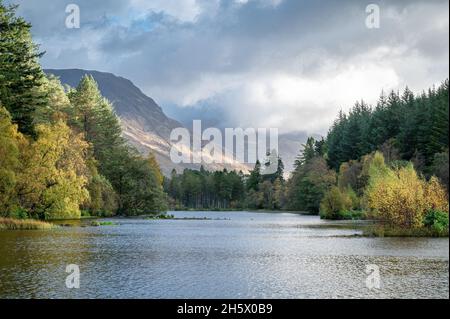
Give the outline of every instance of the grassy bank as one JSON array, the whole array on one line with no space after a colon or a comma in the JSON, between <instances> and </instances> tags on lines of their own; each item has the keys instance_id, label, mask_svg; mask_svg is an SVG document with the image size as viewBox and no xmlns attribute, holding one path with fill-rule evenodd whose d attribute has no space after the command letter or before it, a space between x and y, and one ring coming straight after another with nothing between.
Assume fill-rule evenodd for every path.
<instances>
[{"instance_id":1,"label":"grassy bank","mask_svg":"<svg viewBox=\"0 0 450 319\"><path fill-rule=\"evenodd\" d=\"M50 229L56 227L53 224L41 221L29 219L22 219L0 218L0 230L45 230Z\"/></svg>"},{"instance_id":2,"label":"grassy bank","mask_svg":"<svg viewBox=\"0 0 450 319\"><path fill-rule=\"evenodd\" d=\"M439 230L432 228L425 227L419 228L413 228L407 229L376 225L377 226L369 226L364 230L363 235L367 237L449 237L449 229Z\"/></svg>"}]
</instances>

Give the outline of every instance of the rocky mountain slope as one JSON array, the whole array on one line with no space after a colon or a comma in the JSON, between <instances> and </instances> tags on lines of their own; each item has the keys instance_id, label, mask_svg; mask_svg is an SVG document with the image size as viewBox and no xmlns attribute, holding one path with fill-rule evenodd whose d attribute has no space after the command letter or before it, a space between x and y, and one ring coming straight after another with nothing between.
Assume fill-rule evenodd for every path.
<instances>
[{"instance_id":1,"label":"rocky mountain slope","mask_svg":"<svg viewBox=\"0 0 450 319\"><path fill-rule=\"evenodd\" d=\"M199 169L200 164L174 164L170 159L169 153L172 146L170 139L170 133L174 128L183 127L181 123L168 117L154 100L146 95L128 79L109 73L77 69L66 69L61 70L49 69L44 71L59 77L62 83L75 88L86 73L92 75L97 82L103 95L111 101L116 112L120 118L124 133L128 141L144 154L153 151L165 175L169 175L173 167L179 171L185 168ZM294 132L279 136L279 153L285 164L285 170L287 174L292 171L294 161L307 137L306 132ZM230 164L203 164L207 170L220 170L224 168L239 170L246 172L251 169L251 165L234 162Z\"/></svg>"},{"instance_id":2,"label":"rocky mountain slope","mask_svg":"<svg viewBox=\"0 0 450 319\"><path fill-rule=\"evenodd\" d=\"M129 80L110 73L96 71L76 69L65 69L61 70L51 69L47 69L45 72L59 77L62 83L72 87L76 87L82 77L86 74L92 75L97 82L102 95L106 97L112 104L117 114L120 118L124 133L128 141L144 154L152 151L155 155L159 163L164 174L168 176L174 167L179 171L185 168L199 168L199 164L174 164L171 160L169 154L172 144L170 141L170 133L174 128L183 127L180 123L166 116L160 106L151 98L146 95ZM231 164L203 164L209 170L216 170L225 168L247 171L249 167L235 162Z\"/></svg>"}]
</instances>

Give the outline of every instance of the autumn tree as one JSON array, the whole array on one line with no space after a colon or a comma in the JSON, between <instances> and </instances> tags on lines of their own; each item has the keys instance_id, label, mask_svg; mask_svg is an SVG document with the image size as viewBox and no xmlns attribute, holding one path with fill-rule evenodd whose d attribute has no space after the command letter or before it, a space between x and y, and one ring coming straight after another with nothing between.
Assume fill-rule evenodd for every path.
<instances>
[{"instance_id":1,"label":"autumn tree","mask_svg":"<svg viewBox=\"0 0 450 319\"><path fill-rule=\"evenodd\" d=\"M15 189L17 181L17 173L19 166L19 150L20 140L24 138L22 136L17 130L17 125L12 124L10 114L5 108L0 106L0 216L9 216L16 207L13 207L17 204L15 196Z\"/></svg>"},{"instance_id":2,"label":"autumn tree","mask_svg":"<svg viewBox=\"0 0 450 319\"><path fill-rule=\"evenodd\" d=\"M21 166L17 179L17 194L20 205L29 212L30 216L41 219L70 218L80 218L80 205L90 197L86 188L87 180L87 169L85 161L85 156L88 145L81 135L73 133L62 120L53 125L38 125L36 129L37 137L36 142L32 140L23 145L20 158Z\"/></svg>"},{"instance_id":3,"label":"autumn tree","mask_svg":"<svg viewBox=\"0 0 450 319\"><path fill-rule=\"evenodd\" d=\"M406 228L422 228L425 215L429 210L436 210L448 213L448 198L445 190L436 178L427 181L418 175L411 164L407 166L394 169L390 168L385 164L383 155L377 151L370 166L370 174L369 183L364 196L365 208L371 213L373 217L392 226L396 226Z\"/></svg>"}]
</instances>

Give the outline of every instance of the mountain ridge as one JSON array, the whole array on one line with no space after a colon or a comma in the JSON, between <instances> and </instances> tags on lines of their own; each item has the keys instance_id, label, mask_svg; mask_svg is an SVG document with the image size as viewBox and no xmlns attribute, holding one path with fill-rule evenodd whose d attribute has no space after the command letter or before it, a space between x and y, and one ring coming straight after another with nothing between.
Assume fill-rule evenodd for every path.
<instances>
[{"instance_id":1,"label":"mountain ridge","mask_svg":"<svg viewBox=\"0 0 450 319\"><path fill-rule=\"evenodd\" d=\"M179 172L186 168L199 169L201 164L186 164L188 163L177 164L173 163L170 158L170 150L173 145L170 140L170 133L174 128L184 127L181 123L167 116L159 105L150 97L144 93L130 80L112 73L93 70L76 69L44 69L45 74L52 74L60 79L61 83L72 87L76 87L83 76L90 75L95 79L103 96L111 102L116 113L120 119L124 137L143 154L147 154L151 151L154 153L164 175L169 176L172 170L175 169ZM220 170L224 168L233 169L239 171L247 172L250 166L238 163L234 161L230 164L203 164L207 170Z\"/></svg>"}]
</instances>

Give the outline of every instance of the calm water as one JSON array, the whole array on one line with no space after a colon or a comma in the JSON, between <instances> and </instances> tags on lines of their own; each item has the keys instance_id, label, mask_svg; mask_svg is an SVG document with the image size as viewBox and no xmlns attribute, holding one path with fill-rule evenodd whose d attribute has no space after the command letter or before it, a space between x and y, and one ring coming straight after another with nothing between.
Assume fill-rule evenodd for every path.
<instances>
[{"instance_id":1,"label":"calm water","mask_svg":"<svg viewBox=\"0 0 450 319\"><path fill-rule=\"evenodd\" d=\"M168 220L114 219L118 226L84 227L64 227L52 231L0 232L0 298L410 298L449 298L449 238L439 239L360 238L351 236L360 233L358 227L342 227L342 223L320 221L318 217L281 213L215 212L174 212L176 217L207 217L215 220ZM367 289L365 268L369 263L379 266L381 277L381 289ZM66 264L79 264L81 275L79 289L66 289Z\"/></svg>"}]
</instances>

